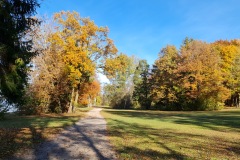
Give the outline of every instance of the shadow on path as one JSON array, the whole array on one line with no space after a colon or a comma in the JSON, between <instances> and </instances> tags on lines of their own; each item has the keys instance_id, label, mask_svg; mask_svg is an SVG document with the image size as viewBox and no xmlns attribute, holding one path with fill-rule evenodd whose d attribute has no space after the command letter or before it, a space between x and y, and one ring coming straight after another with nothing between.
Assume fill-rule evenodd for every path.
<instances>
[{"instance_id":1,"label":"shadow on path","mask_svg":"<svg viewBox=\"0 0 240 160\"><path fill-rule=\"evenodd\" d=\"M65 129L64 131L57 136L53 140L45 142L38 146L34 151L18 156L17 156L12 159L35 159L39 160L58 159L96 159L103 160L112 159L116 159L115 153L112 149L110 144L106 136L106 122L100 114L101 109L96 108L86 113L88 114L87 118L82 119L74 125Z\"/></svg>"}]
</instances>

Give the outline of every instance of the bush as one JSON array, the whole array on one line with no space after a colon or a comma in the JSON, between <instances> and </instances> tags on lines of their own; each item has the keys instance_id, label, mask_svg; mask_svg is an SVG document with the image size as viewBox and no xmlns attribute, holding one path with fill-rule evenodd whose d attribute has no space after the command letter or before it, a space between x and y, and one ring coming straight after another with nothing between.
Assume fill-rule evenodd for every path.
<instances>
[{"instance_id":1,"label":"bush","mask_svg":"<svg viewBox=\"0 0 240 160\"><path fill-rule=\"evenodd\" d=\"M173 102L169 102L166 100L162 99L156 103L154 104L154 108L159 110L174 111L208 111L219 110L223 108L224 107L224 103L220 102L217 98L213 97L208 97L192 99L182 96L180 99L179 97L179 101Z\"/></svg>"},{"instance_id":2,"label":"bush","mask_svg":"<svg viewBox=\"0 0 240 160\"><path fill-rule=\"evenodd\" d=\"M75 107L78 108L84 108L88 107L88 104L77 103L76 105L75 103Z\"/></svg>"},{"instance_id":3,"label":"bush","mask_svg":"<svg viewBox=\"0 0 240 160\"><path fill-rule=\"evenodd\" d=\"M119 109L128 109L132 108L133 105L132 102L131 96L128 94L122 97L123 96L115 96L113 100L111 100L110 105L112 108Z\"/></svg>"},{"instance_id":4,"label":"bush","mask_svg":"<svg viewBox=\"0 0 240 160\"><path fill-rule=\"evenodd\" d=\"M42 113L43 107L40 107L40 105L39 101L38 101L35 99L34 98L25 96L24 99L24 103L20 106L18 106L18 111L20 115L34 115Z\"/></svg>"},{"instance_id":5,"label":"bush","mask_svg":"<svg viewBox=\"0 0 240 160\"><path fill-rule=\"evenodd\" d=\"M134 109L141 109L141 106L138 101L133 101L132 104Z\"/></svg>"},{"instance_id":6,"label":"bush","mask_svg":"<svg viewBox=\"0 0 240 160\"><path fill-rule=\"evenodd\" d=\"M208 99L203 100L202 105L200 109L202 110L206 110L210 111L215 110L219 110L223 108L224 104L215 100L216 99L210 98Z\"/></svg>"},{"instance_id":7,"label":"bush","mask_svg":"<svg viewBox=\"0 0 240 160\"><path fill-rule=\"evenodd\" d=\"M224 104L218 101L214 98L213 97L209 97L207 98L200 98L193 100L189 101L185 101L185 103L182 103L181 107L183 110L200 111L208 111L219 110L223 108Z\"/></svg>"}]
</instances>

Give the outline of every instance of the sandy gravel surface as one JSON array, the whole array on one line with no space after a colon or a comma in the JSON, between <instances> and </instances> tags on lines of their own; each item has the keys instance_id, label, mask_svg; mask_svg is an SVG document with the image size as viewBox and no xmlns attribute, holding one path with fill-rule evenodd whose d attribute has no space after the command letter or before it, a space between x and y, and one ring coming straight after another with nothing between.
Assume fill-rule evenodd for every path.
<instances>
[{"instance_id":1,"label":"sandy gravel surface","mask_svg":"<svg viewBox=\"0 0 240 160\"><path fill-rule=\"evenodd\" d=\"M63 159L67 160L76 159L93 160L116 159L116 155L112 148L106 135L106 122L104 118L100 114L101 108L95 108L88 112L86 118L84 118L79 121L74 125L65 129L63 132L56 136L54 140L44 142L38 147L34 150L29 152L22 155L18 155L12 159L29 159L46 160L50 159L52 160L59 159L63 160Z\"/></svg>"}]
</instances>

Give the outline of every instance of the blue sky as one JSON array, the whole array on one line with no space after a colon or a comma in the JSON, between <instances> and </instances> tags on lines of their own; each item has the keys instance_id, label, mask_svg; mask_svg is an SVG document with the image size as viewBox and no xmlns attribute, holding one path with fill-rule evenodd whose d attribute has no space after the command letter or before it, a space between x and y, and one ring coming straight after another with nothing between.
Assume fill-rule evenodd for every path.
<instances>
[{"instance_id":1,"label":"blue sky","mask_svg":"<svg viewBox=\"0 0 240 160\"><path fill-rule=\"evenodd\" d=\"M131 55L135 55L141 59L145 59L152 65L157 58L159 51L168 44L171 44L179 47L185 37L188 37L209 42L221 39L231 39L240 38L240 0L67 0L45 0L40 1L41 7L37 10L39 15L46 15L50 17L56 12L63 10L75 11L79 12L82 17L90 17L99 26L108 26L110 30L109 36L113 39L119 51Z\"/></svg>"}]
</instances>

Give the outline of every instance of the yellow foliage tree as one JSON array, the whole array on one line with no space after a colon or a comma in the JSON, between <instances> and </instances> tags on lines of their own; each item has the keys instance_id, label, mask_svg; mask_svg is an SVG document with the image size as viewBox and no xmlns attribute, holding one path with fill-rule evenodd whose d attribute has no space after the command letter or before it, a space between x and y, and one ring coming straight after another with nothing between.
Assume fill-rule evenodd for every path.
<instances>
[{"instance_id":1,"label":"yellow foliage tree","mask_svg":"<svg viewBox=\"0 0 240 160\"><path fill-rule=\"evenodd\" d=\"M112 40L108 38L108 28L104 27L99 27L92 21L88 18L83 18L76 12L62 12L54 14L54 20L59 24L56 32L50 36L49 41L51 44L52 51L54 52L56 48L61 50L57 52L62 58L69 72L68 79L70 81L72 90L70 105L68 112L74 111L74 104L78 103L79 91L80 87L82 83L88 82L95 72L96 68L101 66L104 64L97 65L101 62L105 62L104 59L108 58L117 53L117 49L114 45Z\"/></svg>"},{"instance_id":2,"label":"yellow foliage tree","mask_svg":"<svg viewBox=\"0 0 240 160\"><path fill-rule=\"evenodd\" d=\"M239 80L240 74L239 75L240 69L240 42L239 40L235 40L227 41L220 40L218 41L217 41L212 44L213 48L217 51L218 55L221 57L221 61L220 66L221 64L221 69L224 80L224 84L230 91L231 89L231 96L227 97L229 98L225 104L233 106L231 105L239 106L240 101L240 86L240 78Z\"/></svg>"}]
</instances>

